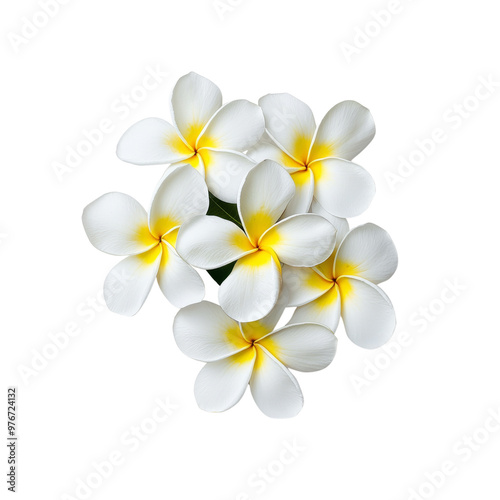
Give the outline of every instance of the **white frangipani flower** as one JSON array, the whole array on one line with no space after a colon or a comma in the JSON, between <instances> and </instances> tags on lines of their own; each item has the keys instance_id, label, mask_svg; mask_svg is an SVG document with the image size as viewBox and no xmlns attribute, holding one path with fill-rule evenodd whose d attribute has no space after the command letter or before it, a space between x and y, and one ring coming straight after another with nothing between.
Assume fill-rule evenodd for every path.
<instances>
[{"instance_id":1,"label":"white frangipani flower","mask_svg":"<svg viewBox=\"0 0 500 500\"><path fill-rule=\"evenodd\" d=\"M236 261L233 270L219 288L219 301L226 314L239 321L254 321L266 316L276 304L281 288L281 262L293 266L314 266L324 261L333 250L335 239L335 229L324 217L314 214L295 215L277 222L294 194L295 188L290 176L280 165L272 161L264 161L253 168L247 175L241 186L237 203L239 214L244 230L231 221L211 216L196 216L181 227L177 242L177 251L191 265L204 269L215 269Z\"/></svg>"},{"instance_id":2,"label":"white frangipani flower","mask_svg":"<svg viewBox=\"0 0 500 500\"><path fill-rule=\"evenodd\" d=\"M295 311L290 323L300 323L313 320L323 324L335 331L342 316L347 335L357 345L366 348L377 348L387 342L392 335L396 324L395 312L389 298L377 285L391 277L397 268L398 260L397 252L392 240L387 232L374 224L369 223L356 227L346 234L348 228L337 225L340 244L326 261L314 268L293 268L285 266L283 270L284 288L287 292L290 306L299 306Z\"/></svg>"},{"instance_id":3,"label":"white frangipani flower","mask_svg":"<svg viewBox=\"0 0 500 500\"><path fill-rule=\"evenodd\" d=\"M112 255L127 256L110 271L104 283L104 298L111 311L128 316L136 315L146 300L156 279L167 300L180 309L172 324L175 340L182 353L205 364L195 381L194 394L200 409L211 412L224 412L239 402L249 386L258 408L270 418L290 418L300 413L305 398L292 371L312 372L326 368L335 356L337 345L336 329L342 317L348 338L363 348L376 348L388 341L397 325L393 305L378 285L392 276L398 265L397 251L388 233L372 223L350 229L346 218L359 215L370 206L376 187L370 173L351 161L373 140L376 126L368 109L353 101L344 101L331 108L317 128L311 108L290 94L269 94L259 99L259 106L243 99L223 104L221 90L210 80L192 72L178 79L171 96L171 123L159 118L147 118L131 126L122 136L116 149L119 159L137 165L167 165L153 198L149 215L137 201L126 194L114 192L103 195L83 209L83 224L88 238L97 249ZM218 305L204 300L205 284L195 268L206 269L218 284ZM276 327L286 307L297 307L287 325Z\"/></svg>"},{"instance_id":4,"label":"white frangipani flower","mask_svg":"<svg viewBox=\"0 0 500 500\"><path fill-rule=\"evenodd\" d=\"M263 413L273 418L288 418L297 415L303 406L303 396L297 380L288 369L306 372L317 371L329 366L336 352L337 340L332 331L322 325L311 323L288 325L273 331L284 309L282 304L277 305L269 315L261 320L249 323L239 323L227 316L219 305L204 301L184 308L176 315L173 328L175 339L182 352L192 358L207 363L197 377L194 390L197 403L202 410L213 412L222 412L232 407L241 399L249 385L255 402Z\"/></svg>"},{"instance_id":5,"label":"white frangipani flower","mask_svg":"<svg viewBox=\"0 0 500 500\"><path fill-rule=\"evenodd\" d=\"M367 209L375 193L375 186L371 175L362 167L350 161L366 147L374 137L375 131L374 121L368 109L353 101L344 101L333 107L326 115L317 129L312 111L306 104L289 94L268 94L258 101L264 113L267 133L259 143L246 153L257 161L272 159L282 164L289 172L296 186L296 194L287 208L285 215L308 212L314 197L329 213L341 217L352 217L360 214Z\"/></svg>"},{"instance_id":6,"label":"white frangipani flower","mask_svg":"<svg viewBox=\"0 0 500 500\"><path fill-rule=\"evenodd\" d=\"M117 155L121 160L139 165L189 163L200 172L205 179L209 189L216 197L226 202L235 203L241 182L246 173L257 163L242 153L257 143L264 131L264 118L260 107L246 100L236 100L222 106L222 94L218 87L209 80L192 72L179 79L173 90L171 101L171 113L174 126L161 118L147 118L131 126L120 139L117 149Z\"/></svg>"},{"instance_id":7,"label":"white frangipani flower","mask_svg":"<svg viewBox=\"0 0 500 500\"><path fill-rule=\"evenodd\" d=\"M128 256L112 269L104 282L104 297L110 310L123 315L132 316L139 311L146 299L156 278L163 293L168 300L177 307L182 307L202 300L204 296L204 285L198 273L177 254L175 247L179 227L192 217L207 213L209 202L207 187L201 175L188 164L171 170L158 188L153 200L149 216L141 205L134 198L122 193L107 193L87 206L83 213L83 224L89 240L99 250L114 255L124 255Z\"/></svg>"}]
</instances>

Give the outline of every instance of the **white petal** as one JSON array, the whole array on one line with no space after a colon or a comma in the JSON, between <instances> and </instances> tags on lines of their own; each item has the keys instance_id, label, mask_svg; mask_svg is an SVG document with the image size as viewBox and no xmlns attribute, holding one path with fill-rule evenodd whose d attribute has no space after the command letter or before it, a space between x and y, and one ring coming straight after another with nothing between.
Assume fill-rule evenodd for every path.
<instances>
[{"instance_id":1,"label":"white petal","mask_svg":"<svg viewBox=\"0 0 500 500\"><path fill-rule=\"evenodd\" d=\"M332 361L335 355L337 346L337 339L331 330L322 325L314 323L297 324L289 325L277 330L264 338L258 341L258 344L264 347L277 359L284 365L291 369L304 372L311 372L321 370L327 367Z\"/></svg>"},{"instance_id":2,"label":"white petal","mask_svg":"<svg viewBox=\"0 0 500 500\"><path fill-rule=\"evenodd\" d=\"M349 224L347 219L335 216L331 214L323 208L317 200L313 199L311 206L311 212L322 216L332 224L336 230L336 248L338 247L349 231Z\"/></svg>"},{"instance_id":3,"label":"white petal","mask_svg":"<svg viewBox=\"0 0 500 500\"><path fill-rule=\"evenodd\" d=\"M338 217L353 217L359 215L368 208L375 194L375 185L371 176L363 167L348 161L336 158L328 158L323 160L315 161L309 166L313 171L315 179L315 191L314 196L324 209Z\"/></svg>"},{"instance_id":4,"label":"white petal","mask_svg":"<svg viewBox=\"0 0 500 500\"><path fill-rule=\"evenodd\" d=\"M275 306L264 318L255 321L240 323L241 330L246 340L250 342L257 340L272 332L280 319L288 303L288 295L286 291L282 290Z\"/></svg>"},{"instance_id":5,"label":"white petal","mask_svg":"<svg viewBox=\"0 0 500 500\"><path fill-rule=\"evenodd\" d=\"M281 287L281 272L279 266L272 255L264 251L259 251L245 256L237 261L231 273L221 285L219 289L219 303L226 313L237 321L248 322L259 320L269 314L277 302Z\"/></svg>"},{"instance_id":6,"label":"white petal","mask_svg":"<svg viewBox=\"0 0 500 500\"><path fill-rule=\"evenodd\" d=\"M185 165L177 168L164 178L158 189L153 200L150 213L149 223L152 234L160 238L166 233L175 227L179 226L193 217L206 214L209 204L209 199L207 187L203 178L194 168L189 165Z\"/></svg>"},{"instance_id":7,"label":"white petal","mask_svg":"<svg viewBox=\"0 0 500 500\"><path fill-rule=\"evenodd\" d=\"M328 212L314 199L311 206L311 212L320 215L330 222L336 230L336 239L334 251L331 256L322 263L316 266L317 271L327 279L333 279L334 273L334 261L338 247L349 231L349 225L347 219L334 216Z\"/></svg>"},{"instance_id":8,"label":"white petal","mask_svg":"<svg viewBox=\"0 0 500 500\"><path fill-rule=\"evenodd\" d=\"M154 192L157 193L167 177L171 175L174 171L187 165L192 165L186 160L180 162L174 163L168 166L165 170L162 176L157 184ZM204 179L204 169L201 170L195 169ZM192 158L202 158L198 155ZM151 213L149 217L151 217ZM150 209L151 211L151 206Z\"/></svg>"},{"instance_id":9,"label":"white petal","mask_svg":"<svg viewBox=\"0 0 500 500\"><path fill-rule=\"evenodd\" d=\"M123 260L112 269L106 278L104 285L104 298L109 309L113 312L127 316L133 316L139 311L148 296L156 277L160 265L161 257L161 248L159 244L156 247L141 254L128 257Z\"/></svg>"},{"instance_id":10,"label":"white petal","mask_svg":"<svg viewBox=\"0 0 500 500\"><path fill-rule=\"evenodd\" d=\"M158 241L151 234L148 227L147 214L143 207L133 198L123 193L108 193L98 198L84 209L82 219L86 233L91 243L98 249L104 252L115 255L132 255L141 253L157 245Z\"/></svg>"},{"instance_id":11,"label":"white petal","mask_svg":"<svg viewBox=\"0 0 500 500\"><path fill-rule=\"evenodd\" d=\"M232 407L241 399L245 392L250 379L255 361L255 348L249 348L244 351L227 358L207 364L201 371L196 379L194 391L197 402L200 408L206 411L213 412L222 412Z\"/></svg>"},{"instance_id":12,"label":"white petal","mask_svg":"<svg viewBox=\"0 0 500 500\"><path fill-rule=\"evenodd\" d=\"M286 168L289 173L305 169L303 164L297 162L275 144L273 140L265 133L260 141L253 147L247 151L247 155L258 163L267 160L273 160Z\"/></svg>"},{"instance_id":13,"label":"white petal","mask_svg":"<svg viewBox=\"0 0 500 500\"><path fill-rule=\"evenodd\" d=\"M336 157L351 160L365 148L371 141L375 134L375 125L370 111L355 101L345 101L336 105L329 111L320 124L310 155L310 161L330 157Z\"/></svg>"},{"instance_id":14,"label":"white petal","mask_svg":"<svg viewBox=\"0 0 500 500\"><path fill-rule=\"evenodd\" d=\"M314 117L310 108L303 102L289 94L282 93L280 94L269 94L263 97L259 100L259 104L262 108L264 113L266 124L266 129L271 136L282 149L298 162L306 164L311 144L316 128Z\"/></svg>"},{"instance_id":15,"label":"white petal","mask_svg":"<svg viewBox=\"0 0 500 500\"><path fill-rule=\"evenodd\" d=\"M250 386L253 398L262 412L268 416L274 418L289 418L297 415L303 407L303 398L301 390L297 381L287 368L275 358L264 348L256 344L257 357L250 382Z\"/></svg>"},{"instance_id":16,"label":"white petal","mask_svg":"<svg viewBox=\"0 0 500 500\"><path fill-rule=\"evenodd\" d=\"M219 199L225 202L236 204L240 188L244 178L251 169L255 166L255 162L244 154L235 151L221 150L209 148L203 148L198 151L203 159L206 170L206 182L210 191Z\"/></svg>"},{"instance_id":17,"label":"white petal","mask_svg":"<svg viewBox=\"0 0 500 500\"><path fill-rule=\"evenodd\" d=\"M332 253L335 243L335 229L325 218L315 214L302 214L289 217L277 223L262 235L259 244L261 249L271 248L277 255L280 261L291 266L306 267L314 266L324 261Z\"/></svg>"},{"instance_id":18,"label":"white petal","mask_svg":"<svg viewBox=\"0 0 500 500\"><path fill-rule=\"evenodd\" d=\"M211 362L226 358L249 347L248 343L243 337L237 322L226 315L220 306L209 302L205 301L182 308L177 314L174 320L173 331L176 342L181 351L188 356L199 361Z\"/></svg>"},{"instance_id":19,"label":"white petal","mask_svg":"<svg viewBox=\"0 0 500 500\"><path fill-rule=\"evenodd\" d=\"M331 331L335 332L339 323L341 312L341 301L338 287L334 286L328 291L313 301L299 307L295 311L289 323L292 324L307 322L314 322L322 324L329 328Z\"/></svg>"},{"instance_id":20,"label":"white petal","mask_svg":"<svg viewBox=\"0 0 500 500\"><path fill-rule=\"evenodd\" d=\"M245 100L237 100L224 105L213 117L207 125L198 140L197 145L197 149L204 147L244 151L256 144L263 134L265 129L262 111L257 105Z\"/></svg>"},{"instance_id":21,"label":"white petal","mask_svg":"<svg viewBox=\"0 0 500 500\"><path fill-rule=\"evenodd\" d=\"M312 268L298 267L293 267L284 265L282 270L283 284L283 288L288 292L288 306L300 306L308 303L316 299L325 293L333 287L333 281L327 280Z\"/></svg>"},{"instance_id":22,"label":"white petal","mask_svg":"<svg viewBox=\"0 0 500 500\"><path fill-rule=\"evenodd\" d=\"M146 118L131 126L122 136L117 146L117 156L122 160L129 163L140 165L166 164L180 161L184 159L188 158L195 153L189 148L188 148L173 126L164 120L157 118Z\"/></svg>"},{"instance_id":23,"label":"white petal","mask_svg":"<svg viewBox=\"0 0 500 500\"><path fill-rule=\"evenodd\" d=\"M162 182L165 177L172 169L177 168L181 166L187 165L191 165L204 179L205 177L205 169L203 161L199 153L187 159L185 159L179 162L173 163L167 168L161 180Z\"/></svg>"},{"instance_id":24,"label":"white petal","mask_svg":"<svg viewBox=\"0 0 500 500\"><path fill-rule=\"evenodd\" d=\"M394 331L396 324L395 312L387 295L377 286L361 278L349 277L343 277L338 280L341 295L342 317L348 337L358 346L370 349L380 347L390 339Z\"/></svg>"},{"instance_id":25,"label":"white petal","mask_svg":"<svg viewBox=\"0 0 500 500\"><path fill-rule=\"evenodd\" d=\"M283 215L285 217L296 214L301 214L309 212L313 198L314 190L314 175L311 169L294 172L291 176L296 188L294 197L292 199L289 203Z\"/></svg>"},{"instance_id":26,"label":"white petal","mask_svg":"<svg viewBox=\"0 0 500 500\"><path fill-rule=\"evenodd\" d=\"M176 249L180 256L191 265L204 269L215 269L235 261L246 254L255 250L242 230L233 223L215 216L197 216L182 225L177 238Z\"/></svg>"},{"instance_id":27,"label":"white petal","mask_svg":"<svg viewBox=\"0 0 500 500\"><path fill-rule=\"evenodd\" d=\"M238 207L240 218L251 241L256 245L261 235L275 223L283 213L287 205L295 193L295 186L290 176L285 169L274 161L267 160L260 163L251 170L246 177L241 187L238 200Z\"/></svg>"},{"instance_id":28,"label":"white petal","mask_svg":"<svg viewBox=\"0 0 500 500\"><path fill-rule=\"evenodd\" d=\"M204 299L205 289L203 281L197 272L179 256L173 247L167 243L162 243L162 255L160 267L158 273L158 283L167 300L175 306L180 308L199 302Z\"/></svg>"},{"instance_id":29,"label":"white petal","mask_svg":"<svg viewBox=\"0 0 500 500\"><path fill-rule=\"evenodd\" d=\"M336 257L334 266L335 272L335 276L339 277L345 275L361 277L376 284L383 282L390 278L396 270L398 263L398 256L396 248L390 236L385 230L374 224L369 223L356 227L350 231L341 244Z\"/></svg>"},{"instance_id":30,"label":"white petal","mask_svg":"<svg viewBox=\"0 0 500 500\"><path fill-rule=\"evenodd\" d=\"M190 146L194 148L198 137L203 129L210 119L222 105L222 95L220 89L212 82L206 78L193 72L191 72L178 80L173 90L171 102L172 106L172 117L179 131Z\"/></svg>"}]
</instances>

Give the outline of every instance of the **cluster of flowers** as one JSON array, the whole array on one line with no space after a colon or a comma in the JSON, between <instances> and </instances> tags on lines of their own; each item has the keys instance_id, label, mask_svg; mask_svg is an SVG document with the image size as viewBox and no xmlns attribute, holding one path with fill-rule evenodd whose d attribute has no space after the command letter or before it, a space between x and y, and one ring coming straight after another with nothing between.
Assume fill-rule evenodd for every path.
<instances>
[{"instance_id":1,"label":"cluster of flowers","mask_svg":"<svg viewBox=\"0 0 500 500\"><path fill-rule=\"evenodd\" d=\"M195 398L202 409L215 412L229 409L241 399L248 385L259 408L270 417L290 417L296 415L304 405L301 390L290 369L305 372L324 369L334 359L337 343L335 332L342 316L347 336L358 346L375 349L390 339L395 327L395 315L390 300L377 285L391 277L397 266L397 251L388 233L379 227L369 223L350 230L346 218L360 215L370 204L376 189L369 173L351 160L371 142L376 130L370 111L354 101L343 101L330 110L317 128L311 108L290 94L271 94L259 99L259 106L242 99L223 105L219 87L194 72L181 77L174 88L171 103L173 125L159 118L143 119L125 132L117 147L118 158L137 165L169 164L154 196L149 215L136 200L122 193L107 193L84 208L83 223L91 243L101 251L127 257L112 269L104 283L105 298L111 311L125 315L135 315L143 305L156 279L167 300L180 309L172 326L177 345L186 355L206 363L195 382ZM219 284L219 305L204 301L204 283L195 268L206 269ZM297 307L286 327L276 328L285 307Z\"/></svg>"}]
</instances>

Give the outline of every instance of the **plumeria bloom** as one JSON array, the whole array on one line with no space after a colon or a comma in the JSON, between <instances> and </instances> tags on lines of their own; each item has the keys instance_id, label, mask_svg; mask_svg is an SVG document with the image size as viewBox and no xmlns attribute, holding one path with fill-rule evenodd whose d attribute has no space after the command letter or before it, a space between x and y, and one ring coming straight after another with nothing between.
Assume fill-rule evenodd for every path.
<instances>
[{"instance_id":1,"label":"plumeria bloom","mask_svg":"<svg viewBox=\"0 0 500 500\"><path fill-rule=\"evenodd\" d=\"M257 143L265 130L263 112L257 105L245 100L236 100L222 106L222 94L218 87L209 80L192 72L179 79L174 88L171 100L171 113L174 126L161 118L147 118L135 124L124 133L117 147L117 156L124 161L139 165L189 163L203 175L210 190L218 199L235 204L241 180L255 163L242 153Z\"/></svg>"},{"instance_id":2,"label":"plumeria bloom","mask_svg":"<svg viewBox=\"0 0 500 500\"><path fill-rule=\"evenodd\" d=\"M175 339L182 352L190 357L207 363L196 379L194 392L197 402L201 409L212 412L221 412L233 407L243 396L248 385L258 407L269 417L286 418L295 416L303 407L303 396L297 381L289 369L306 372L321 370L330 364L336 352L337 338L327 327L313 323L307 323L290 325L274 330L284 308L279 304L263 320L247 323L239 323L227 316L219 305L204 301L184 308L176 315L173 328Z\"/></svg>"},{"instance_id":3,"label":"plumeria bloom","mask_svg":"<svg viewBox=\"0 0 500 500\"><path fill-rule=\"evenodd\" d=\"M168 300L177 307L182 307L202 300L204 296L204 284L197 272L178 255L175 249L177 235L181 224L193 217L207 212L209 202L207 187L201 175L188 164L172 170L160 185L153 199L149 216L141 205L134 198L122 193L107 193L87 206L83 213L83 222L85 230L92 244L101 251L114 255L128 256L112 269L104 282L104 297L110 310L123 315L132 316L139 311L146 299L156 278L163 293Z\"/></svg>"},{"instance_id":4,"label":"plumeria bloom","mask_svg":"<svg viewBox=\"0 0 500 500\"><path fill-rule=\"evenodd\" d=\"M266 316L276 304L281 288L281 262L293 266L314 266L324 261L333 250L335 239L335 229L324 217L314 214L295 215L277 222L295 193L295 186L289 174L278 164L272 161L264 161L253 168L242 183L237 202L238 212L243 225L243 230L231 221L212 216L196 216L181 227L176 247L180 255L191 265L204 269L215 269L236 261L232 271L219 288L219 303L227 314L238 321L254 321Z\"/></svg>"},{"instance_id":5,"label":"plumeria bloom","mask_svg":"<svg viewBox=\"0 0 500 500\"><path fill-rule=\"evenodd\" d=\"M259 144L246 153L257 161L272 159L282 164L289 172L296 186L296 194L287 208L285 215L308 212L314 197L330 214L342 217L352 217L361 214L370 204L375 193L375 186L371 175L360 166L350 161L366 147L374 137L375 131L374 121L368 109L353 101L344 101L333 107L326 115L317 129L312 111L306 104L289 94L270 94L260 98L259 103L264 113L267 133Z\"/></svg>"},{"instance_id":6,"label":"plumeria bloom","mask_svg":"<svg viewBox=\"0 0 500 500\"><path fill-rule=\"evenodd\" d=\"M397 252L392 240L386 231L373 224L366 224L354 228L342 239L340 244L326 261L313 268L284 268L283 275L290 306L299 306L295 311L290 323L300 323L308 321L316 321L327 326L335 331L342 316L347 335L357 345L366 348L376 348L387 342L392 335L396 324L394 309L388 297L377 285L391 277L397 268L398 260ZM348 231L344 224L343 227L337 226L340 237Z\"/></svg>"}]
</instances>

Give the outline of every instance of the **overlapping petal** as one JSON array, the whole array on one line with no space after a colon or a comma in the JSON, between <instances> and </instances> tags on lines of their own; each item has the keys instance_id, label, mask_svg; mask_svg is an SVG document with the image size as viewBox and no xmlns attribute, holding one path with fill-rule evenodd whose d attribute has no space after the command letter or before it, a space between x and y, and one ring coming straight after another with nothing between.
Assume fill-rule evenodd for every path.
<instances>
[{"instance_id":1,"label":"overlapping petal","mask_svg":"<svg viewBox=\"0 0 500 500\"><path fill-rule=\"evenodd\" d=\"M357 227L350 231L340 246L335 261L335 275L339 277L345 275L361 277L373 283L377 284L387 280L393 275L396 270L398 263L398 257L396 248L390 236L385 230L374 224L369 223Z\"/></svg>"},{"instance_id":2,"label":"overlapping petal","mask_svg":"<svg viewBox=\"0 0 500 500\"><path fill-rule=\"evenodd\" d=\"M239 214L248 236L254 245L258 243L260 236L276 222L283 213L287 205L293 196L295 191L294 183L285 169L273 161L268 160L260 163L248 173L241 187L238 202Z\"/></svg>"},{"instance_id":3,"label":"overlapping petal","mask_svg":"<svg viewBox=\"0 0 500 500\"><path fill-rule=\"evenodd\" d=\"M104 298L109 309L113 312L127 316L133 316L139 311L148 296L157 275L161 259L161 249L160 244L144 253L127 257L119 263L111 270L106 279L104 285Z\"/></svg>"},{"instance_id":4,"label":"overlapping petal","mask_svg":"<svg viewBox=\"0 0 500 500\"><path fill-rule=\"evenodd\" d=\"M313 301L305 304L296 309L289 323L317 322L326 326L335 333L338 326L341 315L341 300L338 286L332 286L329 290Z\"/></svg>"},{"instance_id":5,"label":"overlapping petal","mask_svg":"<svg viewBox=\"0 0 500 500\"><path fill-rule=\"evenodd\" d=\"M281 270L275 257L268 252L260 250L240 258L236 263L231 273L221 285L219 289L219 303L228 315L240 322L249 322L258 320L269 314L276 304L281 288Z\"/></svg>"},{"instance_id":6,"label":"overlapping petal","mask_svg":"<svg viewBox=\"0 0 500 500\"><path fill-rule=\"evenodd\" d=\"M359 215L368 208L375 194L375 185L372 177L364 168L351 162L337 158L329 158L322 160L317 160L309 165L313 171L315 180L315 197L322 207L332 214L341 217L353 217Z\"/></svg>"},{"instance_id":7,"label":"overlapping petal","mask_svg":"<svg viewBox=\"0 0 500 500\"><path fill-rule=\"evenodd\" d=\"M191 166L205 179L205 166L201 155L198 153L190 157L179 162L172 163L166 170L161 180L163 180L165 176L169 174L172 169L182 166L187 164Z\"/></svg>"},{"instance_id":8,"label":"overlapping petal","mask_svg":"<svg viewBox=\"0 0 500 500\"><path fill-rule=\"evenodd\" d=\"M258 163L267 160L272 160L285 167L286 170L291 173L305 169L303 165L292 158L284 151L271 139L266 132L258 143L247 151L248 156Z\"/></svg>"},{"instance_id":9,"label":"overlapping petal","mask_svg":"<svg viewBox=\"0 0 500 500\"><path fill-rule=\"evenodd\" d=\"M264 118L260 107L245 100L237 100L229 103L220 108L205 127L197 141L196 148L199 149L205 147L230 150L244 151L256 144L262 136L265 129Z\"/></svg>"},{"instance_id":10,"label":"overlapping petal","mask_svg":"<svg viewBox=\"0 0 500 500\"><path fill-rule=\"evenodd\" d=\"M323 276L312 268L298 267L293 267L285 265L282 270L283 286L287 293L289 306L300 306L308 303L318 298L332 288L334 284L332 280L328 280ZM313 321L313 319L308 320Z\"/></svg>"},{"instance_id":11,"label":"overlapping petal","mask_svg":"<svg viewBox=\"0 0 500 500\"><path fill-rule=\"evenodd\" d=\"M162 252L161 261L157 276L158 283L164 295L170 303L179 308L201 301L205 293L205 287L203 281L197 272L179 256L173 246L168 243L162 242Z\"/></svg>"},{"instance_id":12,"label":"overlapping petal","mask_svg":"<svg viewBox=\"0 0 500 500\"><path fill-rule=\"evenodd\" d=\"M244 154L234 151L224 150L209 148L202 148L199 151L206 169L206 182L209 189L217 198L225 202L236 204L241 184L243 180L248 173L255 165L255 161Z\"/></svg>"},{"instance_id":13,"label":"overlapping petal","mask_svg":"<svg viewBox=\"0 0 500 500\"><path fill-rule=\"evenodd\" d=\"M317 323L304 323L300 324L290 324L282 328L275 331L259 341L259 345L264 347L266 350L287 367L294 370L305 372L311 372L321 370L327 367L332 361L335 355L337 346L337 339L330 329Z\"/></svg>"},{"instance_id":14,"label":"overlapping petal","mask_svg":"<svg viewBox=\"0 0 500 500\"><path fill-rule=\"evenodd\" d=\"M143 165L166 164L181 161L190 157L194 154L193 150L187 146L174 127L166 121L159 118L146 118L134 124L123 134L117 146L117 156L122 160L126 162L138 165Z\"/></svg>"},{"instance_id":15,"label":"overlapping petal","mask_svg":"<svg viewBox=\"0 0 500 500\"><path fill-rule=\"evenodd\" d=\"M103 195L90 204L84 209L82 219L86 233L91 243L99 250L114 255L131 255L138 254L148 250L159 243L151 234L148 227L148 217L144 208L133 198L125 194L113 192Z\"/></svg>"},{"instance_id":16,"label":"overlapping petal","mask_svg":"<svg viewBox=\"0 0 500 500\"><path fill-rule=\"evenodd\" d=\"M335 249L337 249L349 231L349 225L347 219L339 217L333 215L327 211L321 206L317 200L313 199L311 206L311 213L314 213L320 215L330 222L336 230L336 238ZM333 266L333 259L332 264Z\"/></svg>"},{"instance_id":17,"label":"overlapping petal","mask_svg":"<svg viewBox=\"0 0 500 500\"><path fill-rule=\"evenodd\" d=\"M303 396L297 380L285 366L273 356L262 346L256 345L257 358L254 367L250 382L251 393L256 403L262 412L270 417L277 418L289 418L297 415L303 407Z\"/></svg>"},{"instance_id":18,"label":"overlapping petal","mask_svg":"<svg viewBox=\"0 0 500 500\"><path fill-rule=\"evenodd\" d=\"M336 217L328 212L314 199L311 206L311 212L320 215L330 222L336 230L336 239L334 251L332 253L325 261L316 266L316 270L324 277L329 280L333 279L334 275L334 262L337 251L341 243L349 231L349 226L348 221L344 218Z\"/></svg>"},{"instance_id":19,"label":"overlapping petal","mask_svg":"<svg viewBox=\"0 0 500 500\"><path fill-rule=\"evenodd\" d=\"M332 108L326 115L319 126L310 154L309 161L325 158L332 157L342 158L350 161L365 148L371 141L375 134L375 126L372 115L368 109L354 101L343 101Z\"/></svg>"},{"instance_id":20,"label":"overlapping petal","mask_svg":"<svg viewBox=\"0 0 500 500\"><path fill-rule=\"evenodd\" d=\"M161 238L162 236L173 228L179 226L196 215L206 214L209 204L209 199L207 187L203 178L196 170L189 165L183 165L171 172L160 185L153 199L149 219L150 230L157 238Z\"/></svg>"},{"instance_id":21,"label":"overlapping petal","mask_svg":"<svg viewBox=\"0 0 500 500\"><path fill-rule=\"evenodd\" d=\"M196 360L207 362L213 362L233 355L249 347L248 343L243 337L237 322L226 315L219 305L204 301L183 308L177 314L174 321L173 330L176 343L183 353Z\"/></svg>"},{"instance_id":22,"label":"overlapping petal","mask_svg":"<svg viewBox=\"0 0 500 500\"><path fill-rule=\"evenodd\" d=\"M246 322L240 323L240 328L245 339L249 342L258 340L273 331L288 304L288 294L283 288L276 304L270 312L264 317L262 319L250 322Z\"/></svg>"},{"instance_id":23,"label":"overlapping petal","mask_svg":"<svg viewBox=\"0 0 500 500\"><path fill-rule=\"evenodd\" d=\"M358 346L370 349L379 347L387 342L393 334L396 324L395 312L387 295L377 286L362 278L356 277L343 277L338 280L341 298L341 312L347 335Z\"/></svg>"},{"instance_id":24,"label":"overlapping petal","mask_svg":"<svg viewBox=\"0 0 500 500\"><path fill-rule=\"evenodd\" d=\"M307 164L309 151L316 128L314 117L310 108L303 102L291 95L286 93L279 94L268 94L260 99L259 103L264 113L266 124L266 128L269 134L284 151L296 161L302 164Z\"/></svg>"},{"instance_id":25,"label":"overlapping petal","mask_svg":"<svg viewBox=\"0 0 500 500\"><path fill-rule=\"evenodd\" d=\"M259 242L260 249L272 249L283 263L293 266L308 267L314 266L322 262L332 253L335 243L335 229L325 218L315 214L302 214L289 217L277 223L262 235Z\"/></svg>"},{"instance_id":26,"label":"overlapping petal","mask_svg":"<svg viewBox=\"0 0 500 500\"><path fill-rule=\"evenodd\" d=\"M291 177L295 185L295 193L288 205L282 217L287 217L296 214L301 214L309 212L313 200L314 190L314 175L312 169L306 169L291 174Z\"/></svg>"},{"instance_id":27,"label":"overlapping petal","mask_svg":"<svg viewBox=\"0 0 500 500\"><path fill-rule=\"evenodd\" d=\"M247 254L255 251L244 232L232 222L213 216L196 216L181 226L177 239L176 249L180 256L190 264L203 269L215 269L237 260Z\"/></svg>"},{"instance_id":28,"label":"overlapping petal","mask_svg":"<svg viewBox=\"0 0 500 500\"><path fill-rule=\"evenodd\" d=\"M256 357L255 352L255 348L252 347L230 357L206 364L199 374L196 380L194 389L196 401L201 409L211 412L222 412L232 407L241 399L245 392L252 374Z\"/></svg>"},{"instance_id":29,"label":"overlapping petal","mask_svg":"<svg viewBox=\"0 0 500 500\"><path fill-rule=\"evenodd\" d=\"M222 95L220 89L212 82L206 78L193 72L191 72L179 79L174 87L171 100L172 112L172 117L179 131L189 146L194 149L197 140L202 130L212 117L222 105Z\"/></svg>"}]
</instances>

